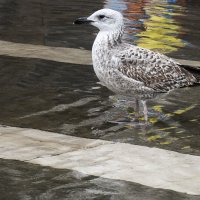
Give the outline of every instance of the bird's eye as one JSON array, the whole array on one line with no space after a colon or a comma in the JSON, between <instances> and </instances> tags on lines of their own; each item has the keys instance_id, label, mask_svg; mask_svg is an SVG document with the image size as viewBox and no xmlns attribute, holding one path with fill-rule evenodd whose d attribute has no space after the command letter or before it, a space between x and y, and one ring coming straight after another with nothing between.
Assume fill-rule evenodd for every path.
<instances>
[{"instance_id":1,"label":"bird's eye","mask_svg":"<svg viewBox=\"0 0 200 200\"><path fill-rule=\"evenodd\" d=\"M101 19L105 18L105 15L99 15L99 19Z\"/></svg>"}]
</instances>

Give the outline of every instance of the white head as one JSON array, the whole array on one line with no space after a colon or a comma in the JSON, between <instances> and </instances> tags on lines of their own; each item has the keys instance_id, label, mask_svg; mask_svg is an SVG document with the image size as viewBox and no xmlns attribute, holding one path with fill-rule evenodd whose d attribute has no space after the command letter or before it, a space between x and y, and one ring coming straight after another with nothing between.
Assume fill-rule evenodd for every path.
<instances>
[{"instance_id":1,"label":"white head","mask_svg":"<svg viewBox=\"0 0 200 200\"><path fill-rule=\"evenodd\" d=\"M122 14L114 10L110 9L102 9L95 12L90 16L89 17L85 17L77 19L74 23L77 24L90 24L96 27L101 31L104 31L117 30L122 28L124 24L123 19L123 18Z\"/></svg>"}]
</instances>

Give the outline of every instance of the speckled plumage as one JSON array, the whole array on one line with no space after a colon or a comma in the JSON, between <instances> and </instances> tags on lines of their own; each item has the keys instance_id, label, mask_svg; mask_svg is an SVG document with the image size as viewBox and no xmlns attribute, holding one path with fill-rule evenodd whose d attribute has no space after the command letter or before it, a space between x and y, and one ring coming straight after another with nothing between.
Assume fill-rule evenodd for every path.
<instances>
[{"instance_id":1,"label":"speckled plumage","mask_svg":"<svg viewBox=\"0 0 200 200\"><path fill-rule=\"evenodd\" d=\"M200 82L194 75L182 67L176 62L167 56L139 47L123 42L122 39L124 28L123 17L119 12L108 9L103 9L96 12L86 19L91 20L91 24L99 28L100 30L94 42L92 50L93 65L96 75L105 86L114 92L119 94L131 96L150 95L162 92L167 92L173 89L183 87L190 86Z\"/></svg>"}]
</instances>

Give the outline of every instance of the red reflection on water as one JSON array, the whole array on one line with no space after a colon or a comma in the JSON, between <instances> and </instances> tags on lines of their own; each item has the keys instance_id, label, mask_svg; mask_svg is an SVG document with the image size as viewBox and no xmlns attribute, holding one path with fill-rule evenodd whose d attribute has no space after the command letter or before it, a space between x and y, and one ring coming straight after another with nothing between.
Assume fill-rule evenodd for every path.
<instances>
[{"instance_id":1,"label":"red reflection on water","mask_svg":"<svg viewBox=\"0 0 200 200\"><path fill-rule=\"evenodd\" d=\"M145 27L143 23L142 24L142 20L146 18L147 14L145 9L149 9L152 5L155 5L155 3L164 3L170 6L170 4L173 5L178 5L182 7L186 7L188 3L188 0L176 0L172 1L168 0L164 1L146 0L139 0L135 1L127 0L123 0L124 4L126 4L127 9L126 9L122 11L127 18L133 22L130 27L134 28L127 31L131 34L138 33L145 30ZM175 16L174 18L176 18Z\"/></svg>"},{"instance_id":2,"label":"red reflection on water","mask_svg":"<svg viewBox=\"0 0 200 200\"><path fill-rule=\"evenodd\" d=\"M128 33L137 33L142 31L143 29L144 31L144 27L142 22L141 19L143 19L146 13L144 8L145 6L149 1L145 0L140 0L132 2L131 2L128 0L124 0L127 6L127 9L125 10L123 10L123 12L129 20L136 22L132 24L131 23L131 27L133 27L136 29L130 29L129 28Z\"/></svg>"}]
</instances>

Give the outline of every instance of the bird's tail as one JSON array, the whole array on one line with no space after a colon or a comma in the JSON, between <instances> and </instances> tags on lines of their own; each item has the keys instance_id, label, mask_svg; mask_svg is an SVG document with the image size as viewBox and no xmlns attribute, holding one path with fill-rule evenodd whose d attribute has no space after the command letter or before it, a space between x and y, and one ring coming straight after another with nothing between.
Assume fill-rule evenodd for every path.
<instances>
[{"instance_id":1,"label":"bird's tail","mask_svg":"<svg viewBox=\"0 0 200 200\"><path fill-rule=\"evenodd\" d=\"M185 65L179 65L188 71L196 78L197 82L195 83L200 84L200 67L197 67Z\"/></svg>"}]
</instances>

